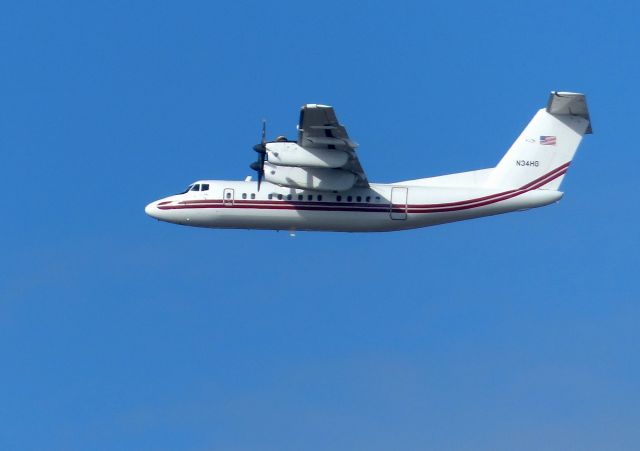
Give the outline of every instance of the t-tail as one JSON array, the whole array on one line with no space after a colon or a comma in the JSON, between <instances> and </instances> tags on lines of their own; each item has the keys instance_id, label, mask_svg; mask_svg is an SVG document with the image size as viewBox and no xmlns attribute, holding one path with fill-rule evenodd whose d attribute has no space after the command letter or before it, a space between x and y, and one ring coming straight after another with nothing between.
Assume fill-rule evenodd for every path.
<instances>
[{"instance_id":1,"label":"t-tail","mask_svg":"<svg viewBox=\"0 0 640 451\"><path fill-rule=\"evenodd\" d=\"M492 171L486 181L486 186L491 187L558 190L570 164L584 135L592 133L591 122L584 94L564 92L552 92L546 108L539 110L499 163Z\"/></svg>"}]
</instances>

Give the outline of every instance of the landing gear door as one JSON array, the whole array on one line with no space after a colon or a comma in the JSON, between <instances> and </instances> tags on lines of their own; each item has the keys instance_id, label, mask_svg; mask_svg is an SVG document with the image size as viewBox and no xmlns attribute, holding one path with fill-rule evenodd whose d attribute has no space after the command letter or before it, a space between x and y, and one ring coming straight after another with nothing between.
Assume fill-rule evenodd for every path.
<instances>
[{"instance_id":1,"label":"landing gear door","mask_svg":"<svg viewBox=\"0 0 640 451\"><path fill-rule=\"evenodd\" d=\"M225 207L229 207L233 206L234 202L234 190L230 188L225 188L223 192L223 204Z\"/></svg>"},{"instance_id":2,"label":"landing gear door","mask_svg":"<svg viewBox=\"0 0 640 451\"><path fill-rule=\"evenodd\" d=\"M390 216L392 220L407 220L407 204L408 188L404 187L392 187L391 197Z\"/></svg>"}]
</instances>

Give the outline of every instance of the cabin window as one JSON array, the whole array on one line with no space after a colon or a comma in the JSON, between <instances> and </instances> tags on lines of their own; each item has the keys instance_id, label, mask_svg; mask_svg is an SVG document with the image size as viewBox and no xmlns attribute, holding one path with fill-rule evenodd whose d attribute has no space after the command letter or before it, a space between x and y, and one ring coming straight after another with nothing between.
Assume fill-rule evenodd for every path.
<instances>
[{"instance_id":1,"label":"cabin window","mask_svg":"<svg viewBox=\"0 0 640 451\"><path fill-rule=\"evenodd\" d=\"M255 199L256 196L255 193L251 193L250 197L252 198L250 199Z\"/></svg>"},{"instance_id":2,"label":"cabin window","mask_svg":"<svg viewBox=\"0 0 640 451\"><path fill-rule=\"evenodd\" d=\"M318 201L322 201L322 195L318 195L317 198Z\"/></svg>"},{"instance_id":3,"label":"cabin window","mask_svg":"<svg viewBox=\"0 0 640 451\"><path fill-rule=\"evenodd\" d=\"M366 201L368 204L371 200L371 196L366 196Z\"/></svg>"},{"instance_id":4,"label":"cabin window","mask_svg":"<svg viewBox=\"0 0 640 451\"><path fill-rule=\"evenodd\" d=\"M313 195L308 195L308 198L307 196L308 201L312 201L313 199Z\"/></svg>"},{"instance_id":5,"label":"cabin window","mask_svg":"<svg viewBox=\"0 0 640 451\"><path fill-rule=\"evenodd\" d=\"M282 194L278 194L278 200L282 200L283 199L283 195Z\"/></svg>"},{"instance_id":6,"label":"cabin window","mask_svg":"<svg viewBox=\"0 0 640 451\"><path fill-rule=\"evenodd\" d=\"M269 200L273 199L273 194L269 194L268 197Z\"/></svg>"},{"instance_id":7,"label":"cabin window","mask_svg":"<svg viewBox=\"0 0 640 451\"><path fill-rule=\"evenodd\" d=\"M191 191L200 191L200 184L196 184L192 187Z\"/></svg>"},{"instance_id":8,"label":"cabin window","mask_svg":"<svg viewBox=\"0 0 640 451\"><path fill-rule=\"evenodd\" d=\"M348 196L347 199L348 202L352 202L353 199L352 196Z\"/></svg>"},{"instance_id":9,"label":"cabin window","mask_svg":"<svg viewBox=\"0 0 640 451\"><path fill-rule=\"evenodd\" d=\"M360 202L362 201L362 197L361 196L357 196L356 200L358 201L356 202Z\"/></svg>"},{"instance_id":10,"label":"cabin window","mask_svg":"<svg viewBox=\"0 0 640 451\"><path fill-rule=\"evenodd\" d=\"M243 199L246 199L247 198L247 194L245 193L243 193L242 196Z\"/></svg>"},{"instance_id":11,"label":"cabin window","mask_svg":"<svg viewBox=\"0 0 640 451\"><path fill-rule=\"evenodd\" d=\"M339 202L342 200L342 196L341 195L337 195L336 197L336 201Z\"/></svg>"},{"instance_id":12,"label":"cabin window","mask_svg":"<svg viewBox=\"0 0 640 451\"><path fill-rule=\"evenodd\" d=\"M381 199L380 196L376 196L376 198L375 196L376 202L380 202Z\"/></svg>"},{"instance_id":13,"label":"cabin window","mask_svg":"<svg viewBox=\"0 0 640 451\"><path fill-rule=\"evenodd\" d=\"M299 201L302 201L304 198L305 197L301 194L299 194L297 198L298 198Z\"/></svg>"},{"instance_id":14,"label":"cabin window","mask_svg":"<svg viewBox=\"0 0 640 451\"><path fill-rule=\"evenodd\" d=\"M209 184L202 184L201 187L201 191L208 191L209 189Z\"/></svg>"},{"instance_id":15,"label":"cabin window","mask_svg":"<svg viewBox=\"0 0 640 451\"><path fill-rule=\"evenodd\" d=\"M292 195L290 194L287 195L287 200L291 201L292 199Z\"/></svg>"}]
</instances>

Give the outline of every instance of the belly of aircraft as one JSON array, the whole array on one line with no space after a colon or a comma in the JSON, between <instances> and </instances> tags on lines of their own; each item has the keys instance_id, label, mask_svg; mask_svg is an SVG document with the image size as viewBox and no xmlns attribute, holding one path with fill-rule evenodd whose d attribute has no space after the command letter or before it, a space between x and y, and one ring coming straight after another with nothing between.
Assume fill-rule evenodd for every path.
<instances>
[{"instance_id":1,"label":"belly of aircraft","mask_svg":"<svg viewBox=\"0 0 640 451\"><path fill-rule=\"evenodd\" d=\"M274 210L243 208L225 208L182 210L172 218L168 216L165 221L198 227L248 229L337 231L350 232L377 232L410 229L499 214L516 210L541 206L540 199L530 200L521 197L481 207L443 211L435 209L408 209L406 215L396 213L392 215L390 211L315 211L290 209Z\"/></svg>"}]
</instances>

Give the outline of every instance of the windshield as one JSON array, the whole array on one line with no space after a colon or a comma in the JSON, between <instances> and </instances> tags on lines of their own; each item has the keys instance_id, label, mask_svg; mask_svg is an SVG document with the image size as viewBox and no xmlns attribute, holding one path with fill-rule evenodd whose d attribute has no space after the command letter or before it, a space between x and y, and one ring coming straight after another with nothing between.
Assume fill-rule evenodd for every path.
<instances>
[{"instance_id":1,"label":"windshield","mask_svg":"<svg viewBox=\"0 0 640 451\"><path fill-rule=\"evenodd\" d=\"M190 191L208 191L210 186L208 183L192 183L182 192L178 193L178 195L185 194Z\"/></svg>"}]
</instances>

